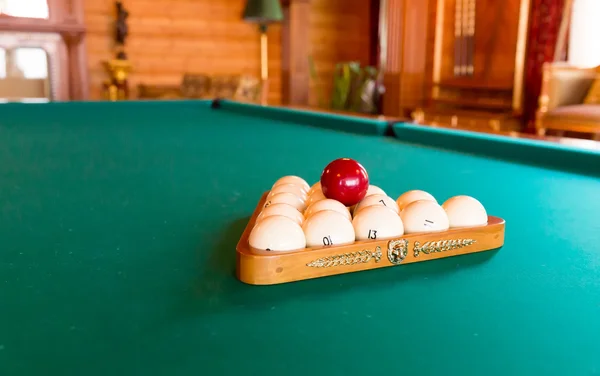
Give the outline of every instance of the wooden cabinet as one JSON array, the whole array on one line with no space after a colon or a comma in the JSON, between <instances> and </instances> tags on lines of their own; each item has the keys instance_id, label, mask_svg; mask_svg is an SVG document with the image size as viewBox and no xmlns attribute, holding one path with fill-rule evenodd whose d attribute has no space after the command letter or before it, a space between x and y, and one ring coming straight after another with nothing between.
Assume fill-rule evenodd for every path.
<instances>
[{"instance_id":1,"label":"wooden cabinet","mask_svg":"<svg viewBox=\"0 0 600 376\"><path fill-rule=\"evenodd\" d=\"M431 71L430 101L414 113L415 120L426 120L431 117L444 118L449 114L452 123L459 127L463 126L467 127L477 123L492 125L495 130L514 130L520 127L520 118L523 106L523 88L525 53L530 0L436 0L435 33Z\"/></svg>"},{"instance_id":2,"label":"wooden cabinet","mask_svg":"<svg viewBox=\"0 0 600 376\"><path fill-rule=\"evenodd\" d=\"M526 44L530 6L530 0L431 0L427 1L387 0L389 4L386 25L388 88L386 101L388 114L412 114L414 121L434 121L458 127L491 127L500 130L513 130L520 127L520 121L523 105L523 87ZM397 85L398 89L388 84Z\"/></svg>"}]
</instances>

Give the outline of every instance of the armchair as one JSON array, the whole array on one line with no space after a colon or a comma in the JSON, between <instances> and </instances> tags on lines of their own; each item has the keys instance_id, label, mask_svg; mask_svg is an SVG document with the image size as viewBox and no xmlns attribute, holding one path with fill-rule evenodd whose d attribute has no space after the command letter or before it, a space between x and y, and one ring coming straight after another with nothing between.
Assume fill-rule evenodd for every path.
<instances>
[{"instance_id":1,"label":"armchair","mask_svg":"<svg viewBox=\"0 0 600 376\"><path fill-rule=\"evenodd\" d=\"M556 131L561 134L567 131L592 134L594 139L600 139L600 101L590 101L585 99L591 91L596 91L596 87L600 81L600 72L598 68L579 68L564 62L553 62L544 64L541 93L538 110L536 114L536 130L539 135L545 135L548 130Z\"/></svg>"}]
</instances>

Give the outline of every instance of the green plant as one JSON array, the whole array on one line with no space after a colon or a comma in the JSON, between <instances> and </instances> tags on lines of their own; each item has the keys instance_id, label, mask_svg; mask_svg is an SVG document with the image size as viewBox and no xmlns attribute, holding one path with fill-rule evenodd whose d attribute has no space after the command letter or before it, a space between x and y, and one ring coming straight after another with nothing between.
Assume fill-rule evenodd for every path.
<instances>
[{"instance_id":1,"label":"green plant","mask_svg":"<svg viewBox=\"0 0 600 376\"><path fill-rule=\"evenodd\" d=\"M347 107L347 102L350 94L351 84L352 84L351 77L351 67L349 63L337 63L334 73L333 86L331 101L331 108L337 110L345 110Z\"/></svg>"},{"instance_id":2,"label":"green plant","mask_svg":"<svg viewBox=\"0 0 600 376\"><path fill-rule=\"evenodd\" d=\"M361 62L351 61L336 64L333 79L333 86L329 104L329 108L336 110L366 113L378 113L378 104L381 93L381 86L379 77L380 71L375 67L369 66L361 67ZM309 74L316 92L318 105L320 107L326 107L324 95L321 84L317 73L315 61L313 57L308 55Z\"/></svg>"},{"instance_id":3,"label":"green plant","mask_svg":"<svg viewBox=\"0 0 600 376\"><path fill-rule=\"evenodd\" d=\"M377 113L377 103L379 98L378 69L371 66L361 67L359 62L337 63L333 80L333 89L331 101L331 107L336 110L342 110L365 113Z\"/></svg>"},{"instance_id":4,"label":"green plant","mask_svg":"<svg viewBox=\"0 0 600 376\"><path fill-rule=\"evenodd\" d=\"M378 112L377 104L379 97L379 87L377 82L379 73L378 69L372 66L368 66L363 69L359 87L356 93L354 107L352 110L365 113L374 113Z\"/></svg>"},{"instance_id":5,"label":"green plant","mask_svg":"<svg viewBox=\"0 0 600 376\"><path fill-rule=\"evenodd\" d=\"M313 81L317 96L317 102L319 107L325 107L324 94L323 96L322 88L319 84L318 79L318 75L316 71L316 66L313 58L311 54L308 57L309 71L310 77Z\"/></svg>"}]
</instances>

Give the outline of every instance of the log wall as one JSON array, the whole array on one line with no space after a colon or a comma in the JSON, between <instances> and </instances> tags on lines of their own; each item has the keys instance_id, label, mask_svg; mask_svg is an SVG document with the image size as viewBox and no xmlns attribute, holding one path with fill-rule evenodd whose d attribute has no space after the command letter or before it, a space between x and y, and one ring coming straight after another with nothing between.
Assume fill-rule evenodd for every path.
<instances>
[{"instance_id":1,"label":"log wall","mask_svg":"<svg viewBox=\"0 0 600 376\"><path fill-rule=\"evenodd\" d=\"M258 32L256 27L241 20L245 0L124 0L124 5L130 14L129 21L130 34L127 43L127 51L134 68L129 81L134 95L138 83L171 85L179 84L184 73L234 74L239 73L260 75L260 45ZM309 29L312 53L319 77L316 82L311 82L311 102L316 103L315 89L318 84L328 96L331 91L333 70L337 62L350 60L357 60L367 64L369 59L369 0L312 0ZM88 32L88 64L90 75L90 99L102 98L102 83L108 78L101 63L113 56L113 42L114 2L103 0L85 0L85 19ZM269 28L269 104L281 104L281 26L275 25Z\"/></svg>"}]
</instances>

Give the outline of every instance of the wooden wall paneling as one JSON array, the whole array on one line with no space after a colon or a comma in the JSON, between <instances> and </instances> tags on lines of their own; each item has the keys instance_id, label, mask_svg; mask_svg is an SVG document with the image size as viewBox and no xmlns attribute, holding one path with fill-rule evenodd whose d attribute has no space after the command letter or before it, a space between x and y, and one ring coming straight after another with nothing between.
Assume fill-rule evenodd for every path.
<instances>
[{"instance_id":1,"label":"wooden wall paneling","mask_svg":"<svg viewBox=\"0 0 600 376\"><path fill-rule=\"evenodd\" d=\"M122 0L130 14L129 21L130 34L127 40L126 50L133 65L130 82L134 98L137 84L178 85L185 71L211 74L250 74L260 77L260 41L256 25L243 22L241 18L245 0ZM331 91L335 65L340 62L354 60L366 65L370 63L370 0L283 0L285 20L281 25L272 25L268 27L269 89L269 103L316 104L316 85L320 87L328 100ZM115 16L113 0L85 0L85 18L87 29L87 52L90 98L102 99L102 84L108 77L101 63L113 57L112 28ZM309 72L309 55L313 57L317 69L318 81L311 82Z\"/></svg>"},{"instance_id":2,"label":"wooden wall paneling","mask_svg":"<svg viewBox=\"0 0 600 376\"><path fill-rule=\"evenodd\" d=\"M429 6L426 24L427 23L426 52L425 70L426 74L425 79L425 102L423 106L427 107L431 105L431 99L434 86L434 78L436 54L436 33L437 27L436 23L437 19L438 0L428 0Z\"/></svg>"},{"instance_id":3,"label":"wooden wall paneling","mask_svg":"<svg viewBox=\"0 0 600 376\"><path fill-rule=\"evenodd\" d=\"M137 96L136 89L138 84L163 85L179 85L185 72L215 75L246 74L260 77L260 38L256 25L242 21L242 14L245 1L237 0L176 0L122 0L130 15L128 22L130 32L126 45L126 51L133 67L129 80L133 99ZM85 17L88 30L88 41L87 48L91 98L102 99L102 84L108 77L101 62L111 59L114 54L112 42L113 24L116 16L113 1L99 0L85 0ZM269 103L278 104L281 100L281 25L274 24L268 27L269 55Z\"/></svg>"},{"instance_id":4,"label":"wooden wall paneling","mask_svg":"<svg viewBox=\"0 0 600 376\"><path fill-rule=\"evenodd\" d=\"M310 83L309 60L309 44L311 0L290 0L283 3L285 20L284 20L282 36L282 52L285 56L282 57L282 102L286 104L295 105L309 105L309 87Z\"/></svg>"},{"instance_id":5,"label":"wooden wall paneling","mask_svg":"<svg viewBox=\"0 0 600 376\"><path fill-rule=\"evenodd\" d=\"M401 92L401 107L405 113L412 111L417 107L422 106L426 96L425 87L426 73L427 41L428 37L427 23L429 12L429 1L425 0L406 0L404 24L404 33L402 61Z\"/></svg>"},{"instance_id":6,"label":"wooden wall paneling","mask_svg":"<svg viewBox=\"0 0 600 376\"><path fill-rule=\"evenodd\" d=\"M191 72L214 74L250 74L260 77L260 41L256 25L243 22L241 17L245 1L237 0L122 0L130 14L129 21L130 34L126 46L127 54L133 65L130 82L134 98L137 84L178 85L184 73ZM370 0L283 0L285 19L284 24L268 26L269 54L269 103L316 104L316 89L318 85L328 100L333 84L333 74L336 64L343 61L356 60L369 65L371 48L370 33ZM87 28L87 54L89 77L90 99L102 99L102 84L108 77L101 63L113 57L112 28L115 17L113 0L85 0L85 20ZM309 55L313 57L317 70L318 80L312 83L309 72Z\"/></svg>"},{"instance_id":7,"label":"wooden wall paneling","mask_svg":"<svg viewBox=\"0 0 600 376\"><path fill-rule=\"evenodd\" d=\"M513 101L512 106L514 112L520 115L524 113L524 107L525 103L524 99L525 91L525 75L527 51L528 30L529 30L531 7L531 0L522 0L520 6L515 57L515 70L513 88Z\"/></svg>"},{"instance_id":8,"label":"wooden wall paneling","mask_svg":"<svg viewBox=\"0 0 600 376\"><path fill-rule=\"evenodd\" d=\"M371 0L311 0L309 27L309 36L310 52L316 68L317 80L310 80L310 105L318 105L318 92L322 93L326 105L330 105L336 64L343 62L358 61L364 66L371 64L371 4Z\"/></svg>"},{"instance_id":9,"label":"wooden wall paneling","mask_svg":"<svg viewBox=\"0 0 600 376\"><path fill-rule=\"evenodd\" d=\"M427 63L428 51L428 37L429 1L423 0L385 0L381 2L387 11L381 15L385 18L384 22L386 45L384 72L384 84L386 88L384 99L384 114L390 116L406 116L414 109L423 105L426 98Z\"/></svg>"},{"instance_id":10,"label":"wooden wall paneling","mask_svg":"<svg viewBox=\"0 0 600 376\"><path fill-rule=\"evenodd\" d=\"M380 67L380 38L381 28L380 23L381 3L385 0L369 0L370 5L369 24L369 44L370 50L369 63L371 66Z\"/></svg>"},{"instance_id":11,"label":"wooden wall paneling","mask_svg":"<svg viewBox=\"0 0 600 376\"><path fill-rule=\"evenodd\" d=\"M268 98L268 104L273 105L278 105L282 103L282 54L282 25L269 25L268 34L268 53L269 69L268 92L267 96Z\"/></svg>"},{"instance_id":12,"label":"wooden wall paneling","mask_svg":"<svg viewBox=\"0 0 600 376\"><path fill-rule=\"evenodd\" d=\"M401 107L407 111L412 111L417 107L422 106L426 98L425 85L427 53L427 41L428 37L427 28L427 21L429 13L429 1L421 0L407 0L405 11L404 52L402 55L403 61L401 96Z\"/></svg>"},{"instance_id":13,"label":"wooden wall paneling","mask_svg":"<svg viewBox=\"0 0 600 376\"><path fill-rule=\"evenodd\" d=\"M381 18L380 22L383 26L382 35L384 44L382 47L382 68L384 72L384 81L385 93L383 99L383 114L387 116L400 116L402 111L400 94L401 90L401 59L403 47L402 40L403 40L404 26L403 20L405 13L406 0L382 0L381 5Z\"/></svg>"},{"instance_id":14,"label":"wooden wall paneling","mask_svg":"<svg viewBox=\"0 0 600 376\"><path fill-rule=\"evenodd\" d=\"M290 77L290 66L291 68L290 57L292 52L290 40L291 35L290 32L290 13L289 0L284 0L282 3L282 10L284 18L281 29L281 100L282 104L290 104L290 96L291 92L289 75Z\"/></svg>"}]
</instances>

